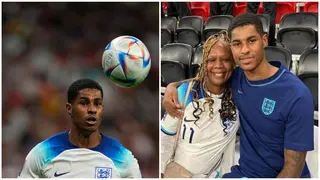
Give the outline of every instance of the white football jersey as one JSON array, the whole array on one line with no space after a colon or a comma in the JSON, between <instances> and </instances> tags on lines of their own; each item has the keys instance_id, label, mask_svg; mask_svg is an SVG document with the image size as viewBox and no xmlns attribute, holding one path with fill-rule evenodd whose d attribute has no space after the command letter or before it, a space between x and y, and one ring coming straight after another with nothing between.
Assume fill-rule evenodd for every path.
<instances>
[{"instance_id":1,"label":"white football jersey","mask_svg":"<svg viewBox=\"0 0 320 180\"><path fill-rule=\"evenodd\" d=\"M213 177L220 177L225 173L229 172L231 167L234 163L235 144L236 133L239 127L239 123L238 112L236 121L232 121L228 120L225 122L226 128L222 125L219 110L221 107L221 99L222 95L213 95L211 96L214 101L212 118L210 118L209 113L210 113L208 104L204 104L205 100L201 94L202 92L198 92L199 96L199 106L204 110L201 114L199 120L195 122L196 119L193 114L195 109L192 103L192 95L189 96L186 105L184 113L183 121L180 128L180 133L176 150L174 161L181 165L196 176L200 177L204 174L208 174L211 169L217 164L223 154L222 161L217 171L213 172ZM173 148L174 139L177 132L178 120L177 118L173 118L167 114L161 123L162 136L161 134L162 148L161 147L162 169L164 169L166 164L171 156ZM178 89L178 95L180 103L183 102L181 94L185 94L188 84L182 84Z\"/></svg>"},{"instance_id":2,"label":"white football jersey","mask_svg":"<svg viewBox=\"0 0 320 180\"><path fill-rule=\"evenodd\" d=\"M25 163L18 177L21 178L123 178L127 177L136 178L141 178L140 168L137 161L129 150L122 146L119 142L112 138L102 135L101 144L94 148L80 148L70 143L68 136L68 130L51 137L35 146L29 153L26 158Z\"/></svg>"}]
</instances>

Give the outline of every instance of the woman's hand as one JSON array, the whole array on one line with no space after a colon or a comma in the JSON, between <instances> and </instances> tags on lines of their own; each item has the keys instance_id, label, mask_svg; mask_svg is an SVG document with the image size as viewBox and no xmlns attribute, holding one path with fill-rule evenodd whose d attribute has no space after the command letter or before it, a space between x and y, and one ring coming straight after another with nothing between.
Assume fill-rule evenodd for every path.
<instances>
[{"instance_id":1,"label":"woman's hand","mask_svg":"<svg viewBox=\"0 0 320 180\"><path fill-rule=\"evenodd\" d=\"M183 107L179 104L177 92L177 88L175 84L171 83L166 87L165 95L164 93L163 105L165 109L170 116L175 117L182 119L183 117Z\"/></svg>"}]
</instances>

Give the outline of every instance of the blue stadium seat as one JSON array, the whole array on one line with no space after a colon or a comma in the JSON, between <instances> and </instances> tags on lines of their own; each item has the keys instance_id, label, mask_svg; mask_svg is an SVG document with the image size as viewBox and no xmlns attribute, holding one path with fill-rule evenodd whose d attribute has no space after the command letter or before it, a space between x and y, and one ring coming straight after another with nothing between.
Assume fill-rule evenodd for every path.
<instances>
[{"instance_id":1,"label":"blue stadium seat","mask_svg":"<svg viewBox=\"0 0 320 180\"><path fill-rule=\"evenodd\" d=\"M289 69L290 69L291 62L292 60L292 56L289 50L281 47L280 47L269 46L265 48L265 54L266 58L269 62L272 61L280 61L283 65Z\"/></svg>"},{"instance_id":2,"label":"blue stadium seat","mask_svg":"<svg viewBox=\"0 0 320 180\"><path fill-rule=\"evenodd\" d=\"M170 43L174 42L174 37L176 29L177 24L177 20L176 17L162 17L161 20L161 47L162 47L167 44Z\"/></svg>"},{"instance_id":3,"label":"blue stadium seat","mask_svg":"<svg viewBox=\"0 0 320 180\"><path fill-rule=\"evenodd\" d=\"M228 29L228 28L231 23L233 19L233 16L229 15L218 15L214 16L211 16L207 21L205 27L203 31L203 39L204 41L210 37L210 36L219 32L222 30L224 30Z\"/></svg>"},{"instance_id":4,"label":"blue stadium seat","mask_svg":"<svg viewBox=\"0 0 320 180\"><path fill-rule=\"evenodd\" d=\"M192 46L192 47L196 47L197 45L201 43L202 34L204 22L203 17L199 16L185 16L184 18L183 16L179 22L178 27L176 31L177 42L188 44Z\"/></svg>"}]
</instances>

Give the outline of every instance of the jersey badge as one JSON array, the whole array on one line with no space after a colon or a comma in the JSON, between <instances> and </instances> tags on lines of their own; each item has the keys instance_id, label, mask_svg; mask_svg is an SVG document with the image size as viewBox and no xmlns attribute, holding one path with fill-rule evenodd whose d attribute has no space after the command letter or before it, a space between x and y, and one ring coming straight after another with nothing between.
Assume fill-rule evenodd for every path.
<instances>
[{"instance_id":1,"label":"jersey badge","mask_svg":"<svg viewBox=\"0 0 320 180\"><path fill-rule=\"evenodd\" d=\"M274 110L276 103L276 101L266 98L264 98L264 100L262 104L262 112L266 115L270 115Z\"/></svg>"},{"instance_id":2,"label":"jersey badge","mask_svg":"<svg viewBox=\"0 0 320 180\"><path fill-rule=\"evenodd\" d=\"M95 178L112 178L112 168L106 167L96 167L95 170Z\"/></svg>"}]
</instances>

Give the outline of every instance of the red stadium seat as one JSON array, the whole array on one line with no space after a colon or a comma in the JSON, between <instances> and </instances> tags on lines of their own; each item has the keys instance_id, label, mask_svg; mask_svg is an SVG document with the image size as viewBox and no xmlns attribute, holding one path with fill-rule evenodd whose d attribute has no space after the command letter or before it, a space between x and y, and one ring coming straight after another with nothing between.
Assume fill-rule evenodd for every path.
<instances>
[{"instance_id":1,"label":"red stadium seat","mask_svg":"<svg viewBox=\"0 0 320 180\"><path fill-rule=\"evenodd\" d=\"M283 15L290 13L292 13L296 12L296 2L277 2L277 11L276 20L276 24L279 24L281 19Z\"/></svg>"},{"instance_id":2,"label":"red stadium seat","mask_svg":"<svg viewBox=\"0 0 320 180\"><path fill-rule=\"evenodd\" d=\"M318 2L306 2L304 6L304 12L313 12L318 13Z\"/></svg>"},{"instance_id":3,"label":"red stadium seat","mask_svg":"<svg viewBox=\"0 0 320 180\"><path fill-rule=\"evenodd\" d=\"M233 11L233 15L234 17L238 15L246 12L246 8L247 4L246 2L235 2L234 5Z\"/></svg>"},{"instance_id":4,"label":"red stadium seat","mask_svg":"<svg viewBox=\"0 0 320 180\"><path fill-rule=\"evenodd\" d=\"M163 10L163 11L166 15L168 10L167 3L167 2L161 2Z\"/></svg>"},{"instance_id":5,"label":"red stadium seat","mask_svg":"<svg viewBox=\"0 0 320 180\"><path fill-rule=\"evenodd\" d=\"M262 1L259 5L258 9L257 14L264 14L263 3Z\"/></svg>"},{"instance_id":6,"label":"red stadium seat","mask_svg":"<svg viewBox=\"0 0 320 180\"><path fill-rule=\"evenodd\" d=\"M190 2L190 6L191 14L194 16L201 16L203 17L205 21L210 17L210 2Z\"/></svg>"}]
</instances>

